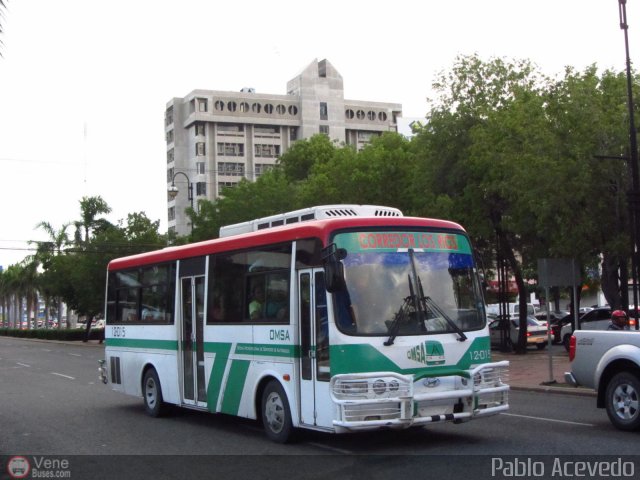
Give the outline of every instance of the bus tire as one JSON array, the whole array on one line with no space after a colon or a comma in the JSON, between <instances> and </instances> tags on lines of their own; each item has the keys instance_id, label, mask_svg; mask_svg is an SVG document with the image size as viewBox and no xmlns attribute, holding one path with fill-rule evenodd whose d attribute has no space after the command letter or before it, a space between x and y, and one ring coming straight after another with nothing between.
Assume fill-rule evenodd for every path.
<instances>
[{"instance_id":1,"label":"bus tire","mask_svg":"<svg viewBox=\"0 0 640 480\"><path fill-rule=\"evenodd\" d=\"M286 395L282 387L279 382L275 380L271 380L266 386L262 395L262 420L266 435L273 441L280 443L285 443L290 439L293 429L291 413Z\"/></svg>"},{"instance_id":2,"label":"bus tire","mask_svg":"<svg viewBox=\"0 0 640 480\"><path fill-rule=\"evenodd\" d=\"M161 385L157 373L154 368L149 368L145 373L143 381L142 388L145 410L147 414L153 417L161 417L165 412L165 406L163 399Z\"/></svg>"}]
</instances>

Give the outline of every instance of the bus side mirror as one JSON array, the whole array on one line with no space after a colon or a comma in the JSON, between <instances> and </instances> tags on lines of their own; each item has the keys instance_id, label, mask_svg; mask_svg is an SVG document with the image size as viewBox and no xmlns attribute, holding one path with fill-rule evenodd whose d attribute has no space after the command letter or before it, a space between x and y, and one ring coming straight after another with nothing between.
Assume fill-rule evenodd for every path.
<instances>
[{"instance_id":1,"label":"bus side mirror","mask_svg":"<svg viewBox=\"0 0 640 480\"><path fill-rule=\"evenodd\" d=\"M347 251L342 248L337 248L335 244L331 244L322 250L322 257L324 266L325 278L325 287L328 292L333 293L340 291L346 288L344 276L344 267L341 260L347 257Z\"/></svg>"},{"instance_id":2,"label":"bus side mirror","mask_svg":"<svg viewBox=\"0 0 640 480\"><path fill-rule=\"evenodd\" d=\"M335 293L342 290L346 287L344 277L344 268L343 264L339 261L330 261L324 264L325 282L326 290L331 293Z\"/></svg>"}]
</instances>

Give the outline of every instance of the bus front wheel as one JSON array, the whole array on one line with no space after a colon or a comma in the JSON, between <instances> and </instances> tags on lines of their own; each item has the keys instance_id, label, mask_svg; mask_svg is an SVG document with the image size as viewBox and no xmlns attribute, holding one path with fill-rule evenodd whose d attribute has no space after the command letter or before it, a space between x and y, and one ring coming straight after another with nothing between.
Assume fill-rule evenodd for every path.
<instances>
[{"instance_id":1,"label":"bus front wheel","mask_svg":"<svg viewBox=\"0 0 640 480\"><path fill-rule=\"evenodd\" d=\"M290 439L293 429L290 410L287 398L282 387L279 382L272 380L267 385L262 395L262 420L266 434L272 440L279 443L285 443Z\"/></svg>"},{"instance_id":2,"label":"bus front wheel","mask_svg":"<svg viewBox=\"0 0 640 480\"><path fill-rule=\"evenodd\" d=\"M145 409L148 414L153 417L159 417L164 413L165 409L160 382L156 371L152 367L145 372L142 386Z\"/></svg>"}]
</instances>

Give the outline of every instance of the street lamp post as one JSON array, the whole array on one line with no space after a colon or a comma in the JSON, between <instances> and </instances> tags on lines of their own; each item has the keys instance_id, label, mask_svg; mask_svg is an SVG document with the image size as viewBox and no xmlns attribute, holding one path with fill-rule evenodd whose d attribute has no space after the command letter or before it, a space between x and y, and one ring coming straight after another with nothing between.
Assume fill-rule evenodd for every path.
<instances>
[{"instance_id":1,"label":"street lamp post","mask_svg":"<svg viewBox=\"0 0 640 480\"><path fill-rule=\"evenodd\" d=\"M632 87L631 64L629 51L628 28L626 10L626 0L618 0L619 6L619 11L620 27L624 32L626 60L627 92L628 100L629 124L630 161L632 180L631 202L633 206L631 209L632 217L633 239L632 264L634 287L634 310L637 318L638 305L636 301L637 299L637 289L638 269L640 266L638 257L639 253L638 242L640 239L640 215L639 211L640 191L640 181L638 169L638 155L637 138L634 117L634 111ZM636 321L636 329L639 329L638 321Z\"/></svg>"},{"instance_id":2,"label":"street lamp post","mask_svg":"<svg viewBox=\"0 0 640 480\"><path fill-rule=\"evenodd\" d=\"M193 209L193 185L190 181L189 177L183 172L176 172L173 176L171 185L168 190L168 194L173 200L177 197L179 190L175 184L175 180L178 175L183 175L187 181L188 193L188 199L190 203L191 208Z\"/></svg>"}]
</instances>

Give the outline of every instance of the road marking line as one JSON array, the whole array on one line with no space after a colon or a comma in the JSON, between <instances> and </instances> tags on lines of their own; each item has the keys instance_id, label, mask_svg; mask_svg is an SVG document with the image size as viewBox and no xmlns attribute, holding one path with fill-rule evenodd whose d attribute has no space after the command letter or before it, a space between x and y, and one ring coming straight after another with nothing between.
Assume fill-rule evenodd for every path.
<instances>
[{"instance_id":1,"label":"road marking line","mask_svg":"<svg viewBox=\"0 0 640 480\"><path fill-rule=\"evenodd\" d=\"M55 375L59 376L73 380L75 380L75 377L70 376L54 372L49 372L53 375Z\"/></svg>"},{"instance_id":2,"label":"road marking line","mask_svg":"<svg viewBox=\"0 0 640 480\"><path fill-rule=\"evenodd\" d=\"M73 353L67 353L72 356L80 357L83 355L79 354Z\"/></svg>"},{"instance_id":3,"label":"road marking line","mask_svg":"<svg viewBox=\"0 0 640 480\"><path fill-rule=\"evenodd\" d=\"M334 452L348 455L352 455L353 453L354 452L344 449L342 449L325 445L318 443L312 442L308 442L307 444L315 447L318 448Z\"/></svg>"},{"instance_id":4,"label":"road marking line","mask_svg":"<svg viewBox=\"0 0 640 480\"><path fill-rule=\"evenodd\" d=\"M552 419L541 417L522 415L507 413L501 413L501 415L517 417L545 421L576 425L593 427L596 425L592 424L584 423Z\"/></svg>"},{"instance_id":5,"label":"road marking line","mask_svg":"<svg viewBox=\"0 0 640 480\"><path fill-rule=\"evenodd\" d=\"M31 367L31 365L26 364L18 362L16 362L16 364L24 367Z\"/></svg>"}]
</instances>

